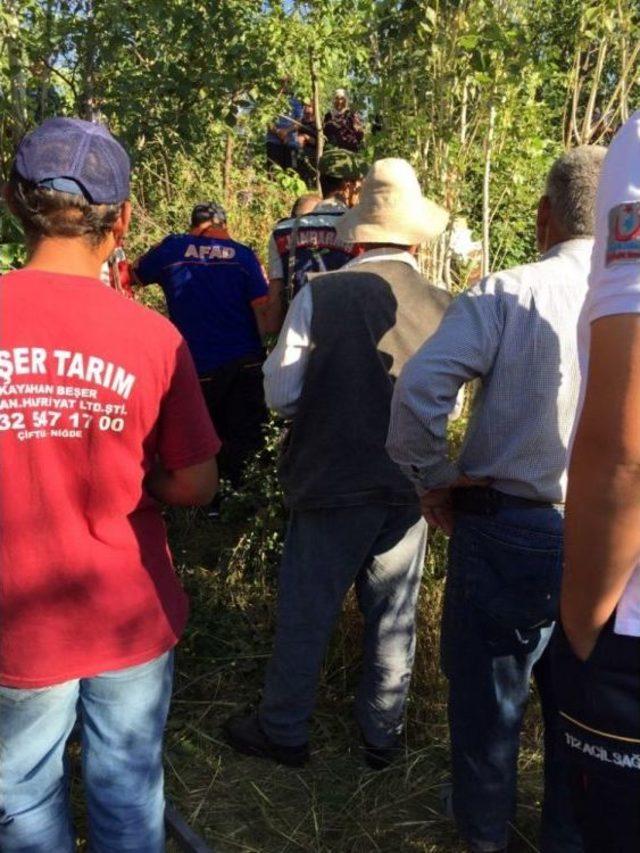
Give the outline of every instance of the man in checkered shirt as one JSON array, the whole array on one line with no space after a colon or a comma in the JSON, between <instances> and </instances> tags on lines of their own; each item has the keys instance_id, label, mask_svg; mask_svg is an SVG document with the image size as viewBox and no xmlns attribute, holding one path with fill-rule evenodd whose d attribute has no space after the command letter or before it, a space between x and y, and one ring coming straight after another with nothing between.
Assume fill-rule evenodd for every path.
<instances>
[{"instance_id":1,"label":"man in checkered shirt","mask_svg":"<svg viewBox=\"0 0 640 853\"><path fill-rule=\"evenodd\" d=\"M593 239L595 195L604 149L584 146L564 154L553 164L537 214L537 238L540 261L488 276L452 304L438 330L406 365L395 388L387 449L417 487L426 521L451 535L442 629L442 665L449 682L449 715L453 771L452 806L458 829L473 852L505 851L515 809L519 737L534 666L540 692L548 742L545 757L546 795L543 811L541 848L546 853L581 851L553 743L557 716L555 697L550 693L545 650L554 628L560 589L568 444L580 392L576 326L586 293ZM445 428L462 384L478 379L478 392L461 452L456 461L449 460Z\"/></svg>"}]
</instances>

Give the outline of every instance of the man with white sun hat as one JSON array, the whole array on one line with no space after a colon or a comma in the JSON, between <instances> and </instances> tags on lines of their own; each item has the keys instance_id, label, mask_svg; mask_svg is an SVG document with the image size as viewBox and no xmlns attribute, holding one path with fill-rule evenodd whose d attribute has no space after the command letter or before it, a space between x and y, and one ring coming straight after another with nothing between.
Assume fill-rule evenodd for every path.
<instances>
[{"instance_id":1,"label":"man with white sun hat","mask_svg":"<svg viewBox=\"0 0 640 853\"><path fill-rule=\"evenodd\" d=\"M447 225L448 212L422 195L414 170L405 160L390 158L375 162L363 183L360 204L343 214L337 226L339 239L357 245L364 251L341 269L315 277L293 299L278 344L264 366L267 405L292 422L278 471L291 514L280 571L277 627L274 651L267 670L265 689L257 713L231 718L224 727L228 740L237 750L296 767L309 760L309 726L323 657L346 594L353 585L365 620L364 653L361 679L354 708L369 766L384 768L398 753L415 647L415 610L426 545L426 527L413 486L384 450L393 385L404 363L437 328L451 297L422 278L414 258L419 245L437 237Z\"/></svg>"}]
</instances>

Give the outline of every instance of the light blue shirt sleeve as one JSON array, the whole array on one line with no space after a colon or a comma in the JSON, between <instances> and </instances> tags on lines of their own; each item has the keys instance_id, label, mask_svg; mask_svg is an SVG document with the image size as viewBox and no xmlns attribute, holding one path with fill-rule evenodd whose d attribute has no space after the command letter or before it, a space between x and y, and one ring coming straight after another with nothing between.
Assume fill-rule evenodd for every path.
<instances>
[{"instance_id":1,"label":"light blue shirt sleeve","mask_svg":"<svg viewBox=\"0 0 640 853\"><path fill-rule=\"evenodd\" d=\"M406 364L397 381L393 396L387 450L420 492L451 484L461 473L456 463L449 460L446 430L449 417L455 410L459 392L464 383L485 375L491 370L500 342L501 331L500 300L493 287L488 288L486 279L475 288L457 298L448 309L438 329Z\"/></svg>"}]
</instances>

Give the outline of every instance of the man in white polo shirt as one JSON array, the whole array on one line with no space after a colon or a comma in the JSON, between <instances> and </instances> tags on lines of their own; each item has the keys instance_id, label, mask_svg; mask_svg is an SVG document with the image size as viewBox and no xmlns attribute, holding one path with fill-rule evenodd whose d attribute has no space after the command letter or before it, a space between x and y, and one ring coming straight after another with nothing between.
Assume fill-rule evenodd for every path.
<instances>
[{"instance_id":1,"label":"man in white polo shirt","mask_svg":"<svg viewBox=\"0 0 640 853\"><path fill-rule=\"evenodd\" d=\"M562 720L561 740L572 769L572 793L586 853L636 853L640 848L640 293L640 111L635 113L615 136L603 166L597 199L596 236L589 282L589 292L581 320L580 343L583 360L583 405L574 440L566 510L566 561L561 602L563 632L558 635L555 651L556 683Z\"/></svg>"}]
</instances>

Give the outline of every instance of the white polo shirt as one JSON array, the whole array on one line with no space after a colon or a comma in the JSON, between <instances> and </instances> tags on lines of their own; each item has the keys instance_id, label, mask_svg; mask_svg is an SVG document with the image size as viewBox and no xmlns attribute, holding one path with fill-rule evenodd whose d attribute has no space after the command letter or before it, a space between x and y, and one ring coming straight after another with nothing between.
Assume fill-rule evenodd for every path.
<instances>
[{"instance_id":1,"label":"white polo shirt","mask_svg":"<svg viewBox=\"0 0 640 853\"><path fill-rule=\"evenodd\" d=\"M597 196L595 241L591 262L588 294L581 318L579 332L579 345L582 373L582 400L587 376L591 323L602 317L620 314L640 314L640 111L637 111L617 133L611 144L603 165ZM617 610L614 632L629 636L640 637L640 566L638 566L628 583Z\"/></svg>"}]
</instances>

